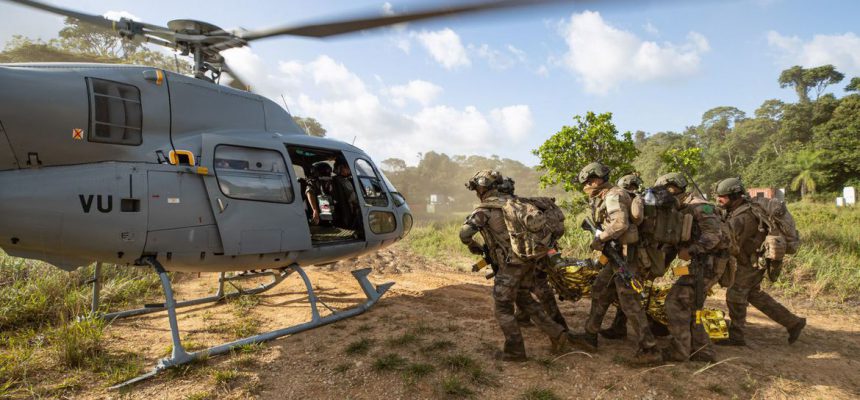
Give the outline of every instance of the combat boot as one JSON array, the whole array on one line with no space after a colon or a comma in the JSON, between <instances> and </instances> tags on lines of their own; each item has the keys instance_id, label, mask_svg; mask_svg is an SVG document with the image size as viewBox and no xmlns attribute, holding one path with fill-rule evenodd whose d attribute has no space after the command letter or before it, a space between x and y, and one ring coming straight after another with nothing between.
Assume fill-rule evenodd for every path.
<instances>
[{"instance_id":1,"label":"combat boot","mask_svg":"<svg viewBox=\"0 0 860 400\"><path fill-rule=\"evenodd\" d=\"M596 334L585 332L579 334L575 334L570 332L566 332L566 334L570 343L585 350L595 352L597 351L598 343L598 338Z\"/></svg>"},{"instance_id":2,"label":"combat boot","mask_svg":"<svg viewBox=\"0 0 860 400\"><path fill-rule=\"evenodd\" d=\"M633 363L637 365L647 365L662 364L664 361L662 353L655 347L645 349L640 349L636 354L633 359Z\"/></svg>"},{"instance_id":3,"label":"combat boot","mask_svg":"<svg viewBox=\"0 0 860 400\"><path fill-rule=\"evenodd\" d=\"M573 344L570 339L570 333L565 330L558 337L554 338L550 338L551 344L551 352L555 354L562 354L567 352L571 350Z\"/></svg>"},{"instance_id":4,"label":"combat boot","mask_svg":"<svg viewBox=\"0 0 860 400\"><path fill-rule=\"evenodd\" d=\"M747 345L744 339L738 339L731 336L729 336L729 338L721 340L715 341L714 344L722 346L738 346L738 347Z\"/></svg>"},{"instance_id":5,"label":"combat boot","mask_svg":"<svg viewBox=\"0 0 860 400\"><path fill-rule=\"evenodd\" d=\"M627 336L627 328L626 324L627 320L625 315L619 310L618 310L611 326L608 328L600 330L599 333L603 338L614 340L625 339Z\"/></svg>"},{"instance_id":6,"label":"combat boot","mask_svg":"<svg viewBox=\"0 0 860 400\"><path fill-rule=\"evenodd\" d=\"M524 343L520 340L506 340L503 351L497 351L494 356L495 360L515 362L523 362L527 360Z\"/></svg>"},{"instance_id":7,"label":"combat boot","mask_svg":"<svg viewBox=\"0 0 860 400\"><path fill-rule=\"evenodd\" d=\"M496 360L508 362L524 362L528 360L525 354L516 354L510 353L503 351L496 351L494 357Z\"/></svg>"},{"instance_id":8,"label":"combat boot","mask_svg":"<svg viewBox=\"0 0 860 400\"><path fill-rule=\"evenodd\" d=\"M801 317L800 321L790 328L788 330L789 335L788 340L788 344L793 344L799 337L802 331L806 325L806 319Z\"/></svg>"}]
</instances>

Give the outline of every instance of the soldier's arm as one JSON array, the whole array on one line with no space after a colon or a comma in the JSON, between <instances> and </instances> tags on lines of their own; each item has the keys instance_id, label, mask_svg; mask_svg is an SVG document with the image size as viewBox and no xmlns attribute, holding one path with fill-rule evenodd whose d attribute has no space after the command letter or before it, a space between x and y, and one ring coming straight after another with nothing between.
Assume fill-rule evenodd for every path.
<instances>
[{"instance_id":1,"label":"soldier's arm","mask_svg":"<svg viewBox=\"0 0 860 400\"><path fill-rule=\"evenodd\" d=\"M600 235L599 239L604 242L617 239L623 235L629 227L629 215L630 201L626 194L622 194L615 192L606 195L605 201L607 213L607 221L602 225L603 231Z\"/></svg>"},{"instance_id":2,"label":"soldier's arm","mask_svg":"<svg viewBox=\"0 0 860 400\"><path fill-rule=\"evenodd\" d=\"M692 253L703 253L712 251L720 242L721 236L720 223L719 218L715 212L713 206L709 204L698 205L694 210L694 218L699 228L700 232L699 238L687 248Z\"/></svg>"},{"instance_id":3,"label":"soldier's arm","mask_svg":"<svg viewBox=\"0 0 860 400\"><path fill-rule=\"evenodd\" d=\"M474 239L474 235L480 232L481 229L485 227L488 221L488 216L481 210L476 210L468 217L466 219L459 232L459 237L462 243L468 246L470 251L473 253L478 254L482 253L482 247Z\"/></svg>"}]
</instances>

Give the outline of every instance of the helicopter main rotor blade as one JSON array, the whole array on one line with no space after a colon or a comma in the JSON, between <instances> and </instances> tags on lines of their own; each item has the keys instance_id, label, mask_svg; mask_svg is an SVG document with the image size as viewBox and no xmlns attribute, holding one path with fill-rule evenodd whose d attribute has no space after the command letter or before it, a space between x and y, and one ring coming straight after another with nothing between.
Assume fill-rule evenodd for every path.
<instances>
[{"instance_id":1,"label":"helicopter main rotor blade","mask_svg":"<svg viewBox=\"0 0 860 400\"><path fill-rule=\"evenodd\" d=\"M571 0L494 0L440 8L427 9L409 13L361 18L298 26L270 28L253 31L236 32L238 36L247 41L282 35L288 35L321 38L388 26L408 22L441 17L451 15L518 7L558 3Z\"/></svg>"},{"instance_id":2,"label":"helicopter main rotor blade","mask_svg":"<svg viewBox=\"0 0 860 400\"><path fill-rule=\"evenodd\" d=\"M152 31L146 33L155 34L163 38L163 34L172 34L173 32L168 28L146 23L123 19L120 21L111 20L97 15L87 14L63 8L53 6L39 2L30 0L6 0L6 1L30 7L76 19L86 23L110 30L118 31L122 29L122 25L126 22L132 24L136 28L143 28ZM142 33L142 31L133 33Z\"/></svg>"}]
</instances>

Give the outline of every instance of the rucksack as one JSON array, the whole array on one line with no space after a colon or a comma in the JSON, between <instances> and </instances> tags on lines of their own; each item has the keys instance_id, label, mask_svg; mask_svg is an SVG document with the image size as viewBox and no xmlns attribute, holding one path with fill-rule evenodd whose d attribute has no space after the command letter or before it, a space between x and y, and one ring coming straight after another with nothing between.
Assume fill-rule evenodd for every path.
<instances>
[{"instance_id":1,"label":"rucksack","mask_svg":"<svg viewBox=\"0 0 860 400\"><path fill-rule=\"evenodd\" d=\"M515 196L506 200L501 208L503 212L506 226L510 235L510 241L513 252L521 259L531 261L547 256L548 251L554 247L557 241L565 233L564 222L565 217L562 211L555 203L555 199L547 197L521 197Z\"/></svg>"},{"instance_id":2,"label":"rucksack","mask_svg":"<svg viewBox=\"0 0 860 400\"><path fill-rule=\"evenodd\" d=\"M788 210L784 202L776 199L769 199L762 197L754 197L749 202L751 211L759 221L759 229L768 233L762 246L765 258L778 261L783 259L784 254L795 254L801 241L794 219Z\"/></svg>"},{"instance_id":3,"label":"rucksack","mask_svg":"<svg viewBox=\"0 0 860 400\"><path fill-rule=\"evenodd\" d=\"M686 216L678 210L678 200L665 187L656 186L646 190L642 197L645 207L645 216L639 227L639 234L644 240L653 244L661 244L676 245L689 239L692 225L692 218Z\"/></svg>"}]
</instances>

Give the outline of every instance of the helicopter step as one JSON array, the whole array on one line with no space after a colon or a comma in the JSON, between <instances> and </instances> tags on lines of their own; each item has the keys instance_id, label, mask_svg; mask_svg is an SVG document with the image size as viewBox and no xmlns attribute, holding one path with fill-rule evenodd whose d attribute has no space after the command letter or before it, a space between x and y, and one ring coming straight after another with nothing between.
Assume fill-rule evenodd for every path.
<instances>
[{"instance_id":1,"label":"helicopter step","mask_svg":"<svg viewBox=\"0 0 860 400\"><path fill-rule=\"evenodd\" d=\"M171 356L160 360L152 371L109 388L109 390L116 390L152 377L165 369L228 352L240 346L265 342L284 336L297 333L361 314L374 305L379 299L395 282L388 282L375 287L367 278L371 271L369 267L351 272L358 282L368 300L347 310L332 310L332 314L321 316L317 307L317 303L325 305L317 298L312 285L306 273L299 265L294 263L282 270L282 279L295 271L299 274L306 288L311 314L311 320L304 323L252 336L202 350L190 353L185 350L181 342L176 313L179 303L175 302L171 283L167 273L159 261L153 258L147 258L142 261L153 267L158 274L161 281L165 296L165 304L163 308L167 310L172 339L172 351ZM223 280L219 279L219 285L223 285ZM146 314L150 309L144 309Z\"/></svg>"},{"instance_id":2,"label":"helicopter step","mask_svg":"<svg viewBox=\"0 0 860 400\"><path fill-rule=\"evenodd\" d=\"M175 307L180 308L231 299L239 296L260 294L274 288L295 271L288 266L277 270L265 270L260 272L244 273L228 277L224 271L219 274L217 291L214 295L175 303ZM95 267L93 277L86 282L93 283L91 311L92 315L107 321L158 312L166 309L165 303L146 304L141 308L104 314L99 311L100 304L101 262L97 262ZM258 287L251 289L246 289L233 284L232 282L252 279L267 276L271 276L271 281L267 283L261 283ZM229 293L225 293L225 282L236 290Z\"/></svg>"}]
</instances>

